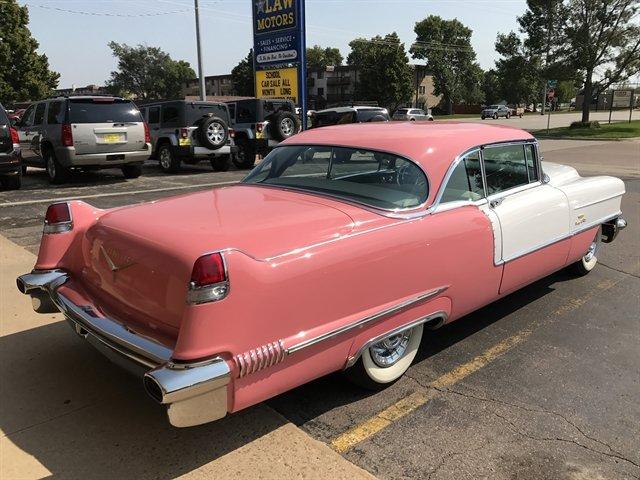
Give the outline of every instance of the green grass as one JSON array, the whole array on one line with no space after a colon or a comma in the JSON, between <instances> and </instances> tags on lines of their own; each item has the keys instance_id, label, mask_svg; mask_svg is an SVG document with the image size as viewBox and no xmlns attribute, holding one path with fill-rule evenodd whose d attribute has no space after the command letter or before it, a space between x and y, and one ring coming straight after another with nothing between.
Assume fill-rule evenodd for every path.
<instances>
[{"instance_id":1,"label":"green grass","mask_svg":"<svg viewBox=\"0 0 640 480\"><path fill-rule=\"evenodd\" d=\"M545 128L532 133L539 138L556 138L579 139L594 139L613 140L640 137L640 120L635 120L630 123L626 122L613 123L611 124L601 123L601 128L589 129L591 128L577 128L571 129L567 127L553 128L549 130L548 134Z\"/></svg>"},{"instance_id":2,"label":"green grass","mask_svg":"<svg viewBox=\"0 0 640 480\"><path fill-rule=\"evenodd\" d=\"M448 115L444 114L438 115L433 115L435 120L436 119L440 120L447 119L457 119L476 118L480 118L480 114L479 113L477 114L458 114Z\"/></svg>"}]
</instances>

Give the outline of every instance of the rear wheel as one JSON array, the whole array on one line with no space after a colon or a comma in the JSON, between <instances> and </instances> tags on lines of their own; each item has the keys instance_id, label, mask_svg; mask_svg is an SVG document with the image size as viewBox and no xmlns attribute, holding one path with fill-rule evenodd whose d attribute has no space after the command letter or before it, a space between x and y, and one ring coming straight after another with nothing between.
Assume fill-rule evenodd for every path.
<instances>
[{"instance_id":1,"label":"rear wheel","mask_svg":"<svg viewBox=\"0 0 640 480\"><path fill-rule=\"evenodd\" d=\"M229 170L230 164L230 155L218 155L220 156L211 157L210 160L211 165L214 171L219 172L224 172Z\"/></svg>"},{"instance_id":2,"label":"rear wheel","mask_svg":"<svg viewBox=\"0 0 640 480\"><path fill-rule=\"evenodd\" d=\"M493 116L493 119L496 120L498 119L498 115L496 112Z\"/></svg>"},{"instance_id":3,"label":"rear wheel","mask_svg":"<svg viewBox=\"0 0 640 480\"><path fill-rule=\"evenodd\" d=\"M161 170L166 173L174 173L179 170L180 166L180 160L176 158L168 144L164 144L159 147L158 153L158 158Z\"/></svg>"},{"instance_id":4,"label":"rear wheel","mask_svg":"<svg viewBox=\"0 0 640 480\"><path fill-rule=\"evenodd\" d=\"M69 176L69 170L61 165L57 159L52 149L46 149L44 152L44 158L47 174L51 183L56 184L61 184L68 180Z\"/></svg>"},{"instance_id":5,"label":"rear wheel","mask_svg":"<svg viewBox=\"0 0 640 480\"><path fill-rule=\"evenodd\" d=\"M346 377L354 383L364 388L372 390L379 390L387 387L399 379L407 370L415 358L422 338L424 326L419 325L410 329L388 337L366 349L355 365L345 371Z\"/></svg>"},{"instance_id":6,"label":"rear wheel","mask_svg":"<svg viewBox=\"0 0 640 480\"><path fill-rule=\"evenodd\" d=\"M125 178L130 179L138 178L142 173L142 165L124 165L121 170Z\"/></svg>"},{"instance_id":7,"label":"rear wheel","mask_svg":"<svg viewBox=\"0 0 640 480\"><path fill-rule=\"evenodd\" d=\"M232 157L233 164L239 169L248 169L253 167L255 163L255 159L256 153L255 147L249 140L242 138L236 140L236 144L238 149L237 153Z\"/></svg>"}]
</instances>

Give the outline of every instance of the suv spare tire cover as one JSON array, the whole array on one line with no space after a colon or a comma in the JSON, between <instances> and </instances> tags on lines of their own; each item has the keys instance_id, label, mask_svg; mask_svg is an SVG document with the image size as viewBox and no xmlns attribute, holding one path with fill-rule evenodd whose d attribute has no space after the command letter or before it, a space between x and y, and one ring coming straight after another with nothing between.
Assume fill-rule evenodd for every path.
<instances>
[{"instance_id":1,"label":"suv spare tire cover","mask_svg":"<svg viewBox=\"0 0 640 480\"><path fill-rule=\"evenodd\" d=\"M222 147L227 143L228 137L228 125L219 117L211 116L213 117L206 117L202 120L198 129L198 138L203 146L212 150L216 150Z\"/></svg>"},{"instance_id":2,"label":"suv spare tire cover","mask_svg":"<svg viewBox=\"0 0 640 480\"><path fill-rule=\"evenodd\" d=\"M300 131L301 123L297 116L290 112L283 111L278 113L274 116L272 121L275 128L271 132L275 139L280 140L284 140L294 135Z\"/></svg>"}]
</instances>

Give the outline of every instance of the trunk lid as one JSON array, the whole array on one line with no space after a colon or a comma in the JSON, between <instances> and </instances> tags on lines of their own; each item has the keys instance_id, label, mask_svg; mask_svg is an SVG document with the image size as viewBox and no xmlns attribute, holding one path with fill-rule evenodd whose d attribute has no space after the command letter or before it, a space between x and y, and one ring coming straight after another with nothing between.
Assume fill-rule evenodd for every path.
<instances>
[{"instance_id":1,"label":"trunk lid","mask_svg":"<svg viewBox=\"0 0 640 480\"><path fill-rule=\"evenodd\" d=\"M237 249L256 259L267 259L306 246L329 240L350 232L353 228L353 221L349 215L308 195L262 187L236 186L191 194L111 211L102 216L87 232L85 239L85 265L82 270L83 282L101 306L112 311L117 318L127 318L142 322L146 328L157 328L168 334L177 334L184 310L187 287L194 261L205 253L228 248Z\"/></svg>"}]
</instances>

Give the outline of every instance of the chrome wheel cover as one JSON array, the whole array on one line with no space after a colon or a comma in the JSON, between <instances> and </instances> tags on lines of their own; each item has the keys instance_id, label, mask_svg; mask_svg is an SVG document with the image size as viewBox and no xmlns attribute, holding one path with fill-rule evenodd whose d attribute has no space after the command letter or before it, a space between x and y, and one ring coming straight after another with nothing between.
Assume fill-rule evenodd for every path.
<instances>
[{"instance_id":1,"label":"chrome wheel cover","mask_svg":"<svg viewBox=\"0 0 640 480\"><path fill-rule=\"evenodd\" d=\"M288 118L283 118L280 124L283 136L288 137L294 134L295 130L295 125L292 119Z\"/></svg>"},{"instance_id":2,"label":"chrome wheel cover","mask_svg":"<svg viewBox=\"0 0 640 480\"><path fill-rule=\"evenodd\" d=\"M587 254L582 258L587 263L592 261L596 256L598 250L599 244L595 241L590 244Z\"/></svg>"},{"instance_id":3,"label":"chrome wheel cover","mask_svg":"<svg viewBox=\"0 0 640 480\"><path fill-rule=\"evenodd\" d=\"M370 352L371 358L376 365L382 368L387 368L392 366L403 357L406 352L412 332L412 329L411 329L389 337L370 347Z\"/></svg>"},{"instance_id":4,"label":"chrome wheel cover","mask_svg":"<svg viewBox=\"0 0 640 480\"><path fill-rule=\"evenodd\" d=\"M213 122L208 126L207 131L207 136L214 145L218 145L222 143L224 139L224 129L222 125L217 122Z\"/></svg>"},{"instance_id":5,"label":"chrome wheel cover","mask_svg":"<svg viewBox=\"0 0 640 480\"><path fill-rule=\"evenodd\" d=\"M165 169L169 169L171 166L171 155L168 149L162 149L160 152L160 162L161 166Z\"/></svg>"}]
</instances>

